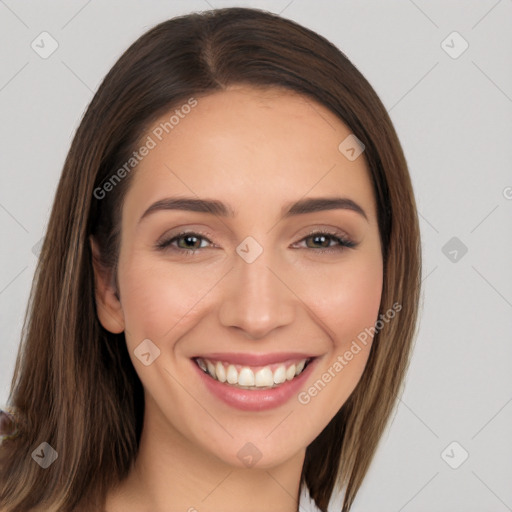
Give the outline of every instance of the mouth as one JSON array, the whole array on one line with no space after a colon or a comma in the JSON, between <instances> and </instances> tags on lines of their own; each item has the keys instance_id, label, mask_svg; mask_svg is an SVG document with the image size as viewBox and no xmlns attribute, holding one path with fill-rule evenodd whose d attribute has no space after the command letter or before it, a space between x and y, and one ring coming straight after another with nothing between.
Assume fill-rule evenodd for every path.
<instances>
[{"instance_id":1,"label":"mouth","mask_svg":"<svg viewBox=\"0 0 512 512\"><path fill-rule=\"evenodd\" d=\"M216 381L234 388L253 391L274 389L280 387L284 384L298 378L315 358L311 357L293 358L276 363L258 366L237 364L227 361L219 359L200 357L196 357L192 359L198 367L207 375Z\"/></svg>"},{"instance_id":2,"label":"mouth","mask_svg":"<svg viewBox=\"0 0 512 512\"><path fill-rule=\"evenodd\" d=\"M247 412L262 412L285 405L298 395L301 390L305 388L322 356L318 355L291 352L269 353L237 353L218 352L198 355L189 359L199 379L198 384L211 396L214 401L219 400L230 407Z\"/></svg>"}]
</instances>

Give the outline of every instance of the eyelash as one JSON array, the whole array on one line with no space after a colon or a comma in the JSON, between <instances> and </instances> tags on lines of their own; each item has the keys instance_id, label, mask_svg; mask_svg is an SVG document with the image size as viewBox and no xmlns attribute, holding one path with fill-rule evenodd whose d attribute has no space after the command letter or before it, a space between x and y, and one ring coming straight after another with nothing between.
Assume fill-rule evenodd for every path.
<instances>
[{"instance_id":1,"label":"eyelash","mask_svg":"<svg viewBox=\"0 0 512 512\"><path fill-rule=\"evenodd\" d=\"M322 253L333 253L356 247L356 243L339 234L324 230L314 230L298 242L302 242L312 237L320 235L325 236L337 242L339 244L334 247L322 248L306 248ZM193 236L211 243L210 240L200 233L189 231L185 231L179 233L171 238L157 243L156 246L158 250L170 250L176 252L183 252L187 255L191 256L203 249L188 249L180 248L170 245L174 242L185 236Z\"/></svg>"}]
</instances>

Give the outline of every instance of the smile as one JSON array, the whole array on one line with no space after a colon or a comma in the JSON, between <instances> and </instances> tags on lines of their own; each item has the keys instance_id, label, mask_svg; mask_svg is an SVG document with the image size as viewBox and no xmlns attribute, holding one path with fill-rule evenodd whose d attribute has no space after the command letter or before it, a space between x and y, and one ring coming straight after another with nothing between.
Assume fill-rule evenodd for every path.
<instances>
[{"instance_id":1,"label":"smile","mask_svg":"<svg viewBox=\"0 0 512 512\"><path fill-rule=\"evenodd\" d=\"M253 390L271 389L278 387L284 383L292 380L303 372L311 360L311 358L305 358L261 366L251 366L235 364L229 362L198 357L193 360L202 371L214 379L220 382L240 389Z\"/></svg>"},{"instance_id":2,"label":"smile","mask_svg":"<svg viewBox=\"0 0 512 512\"><path fill-rule=\"evenodd\" d=\"M193 356L190 361L199 379L198 384L210 394L215 403L217 399L231 407L248 412L257 412L267 410L281 406L287 403L303 389L321 358L317 355L293 352L267 353L238 353L219 352Z\"/></svg>"}]
</instances>

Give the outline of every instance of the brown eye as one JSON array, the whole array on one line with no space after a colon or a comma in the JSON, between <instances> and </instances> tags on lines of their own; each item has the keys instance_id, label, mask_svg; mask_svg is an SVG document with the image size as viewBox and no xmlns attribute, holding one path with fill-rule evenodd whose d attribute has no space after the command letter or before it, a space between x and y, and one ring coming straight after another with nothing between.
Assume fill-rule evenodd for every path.
<instances>
[{"instance_id":1,"label":"brown eye","mask_svg":"<svg viewBox=\"0 0 512 512\"><path fill-rule=\"evenodd\" d=\"M211 243L208 239L194 232L183 232L169 239L165 239L157 244L157 248L162 249L169 249L179 251L191 252L192 253L204 248L201 244L202 241L206 241L207 243Z\"/></svg>"},{"instance_id":2,"label":"brown eye","mask_svg":"<svg viewBox=\"0 0 512 512\"><path fill-rule=\"evenodd\" d=\"M346 238L335 233L319 231L320 232L315 232L302 239L301 242L306 240L306 247L310 249L316 249L320 252L326 252L339 251L348 248L355 247L357 244ZM307 242L311 240L311 244Z\"/></svg>"},{"instance_id":3,"label":"brown eye","mask_svg":"<svg viewBox=\"0 0 512 512\"><path fill-rule=\"evenodd\" d=\"M193 249L191 250L199 249L201 246L201 241L200 243L201 238L194 235L188 234L187 235L183 235L174 239L178 241L178 244L177 244L179 248L188 249ZM185 242L183 246L181 246L179 242L180 240Z\"/></svg>"},{"instance_id":4,"label":"brown eye","mask_svg":"<svg viewBox=\"0 0 512 512\"><path fill-rule=\"evenodd\" d=\"M331 242L333 238L327 235L323 234L315 234L317 235L312 235L307 237L305 240L312 240L314 245L315 244L321 245L322 248L326 248L330 246L330 242Z\"/></svg>"}]
</instances>

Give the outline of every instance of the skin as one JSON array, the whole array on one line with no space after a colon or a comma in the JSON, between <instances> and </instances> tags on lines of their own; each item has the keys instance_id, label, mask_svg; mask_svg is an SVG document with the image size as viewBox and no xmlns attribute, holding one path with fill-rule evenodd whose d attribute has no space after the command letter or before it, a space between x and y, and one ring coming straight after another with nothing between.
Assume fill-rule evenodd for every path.
<instances>
[{"instance_id":1,"label":"skin","mask_svg":"<svg viewBox=\"0 0 512 512\"><path fill-rule=\"evenodd\" d=\"M306 449L344 403L359 381L369 354L371 341L306 405L295 396L282 406L261 412L242 411L225 404L206 390L191 361L191 357L212 351L263 353L294 351L319 356L304 390L320 379L349 348L359 333L377 321L382 289L382 261L375 201L364 155L350 162L337 147L352 131L325 107L290 91L237 86L204 97L138 165L123 206L118 274L119 301L108 276L95 261L98 314L103 327L112 332L124 332L131 358L145 390L146 406L139 454L129 478L107 496L107 512L219 511L296 511L300 476ZM159 210L138 221L151 203L170 196L189 196L220 200L234 209L236 216L223 218L209 213ZM282 218L281 209L291 202L308 197L349 197L364 209L367 219L350 209L334 209ZM158 240L171 238L184 229L205 237L195 240L196 254L186 254L187 240L174 241L174 249L156 250ZM146 338L159 347L161 354L150 366L143 366L133 351ZM261 255L249 265L234 249L249 235L264 249ZM357 244L356 248L340 247L331 237L323 241L309 235L318 228L341 233ZM249 469L236 454L249 440L261 453L261 460ZM93 253L98 256L98 248L91 239ZM334 250L322 253L323 246Z\"/></svg>"}]
</instances>

